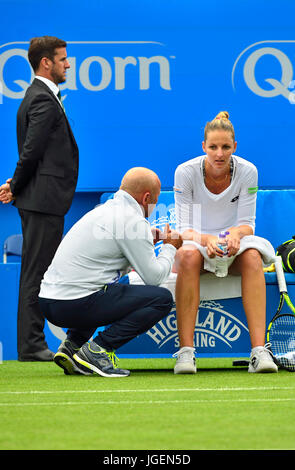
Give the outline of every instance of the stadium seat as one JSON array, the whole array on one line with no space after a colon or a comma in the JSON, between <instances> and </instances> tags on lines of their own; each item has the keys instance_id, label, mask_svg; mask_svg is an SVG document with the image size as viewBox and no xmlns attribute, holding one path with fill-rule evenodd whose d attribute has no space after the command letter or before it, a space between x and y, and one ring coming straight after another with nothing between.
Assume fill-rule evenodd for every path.
<instances>
[{"instance_id":1,"label":"stadium seat","mask_svg":"<svg viewBox=\"0 0 295 470\"><path fill-rule=\"evenodd\" d=\"M6 240L5 239L3 250L3 263L6 264L8 260L8 256L19 257L21 257L22 251L23 238L22 234L17 234L9 236Z\"/></svg>"}]
</instances>

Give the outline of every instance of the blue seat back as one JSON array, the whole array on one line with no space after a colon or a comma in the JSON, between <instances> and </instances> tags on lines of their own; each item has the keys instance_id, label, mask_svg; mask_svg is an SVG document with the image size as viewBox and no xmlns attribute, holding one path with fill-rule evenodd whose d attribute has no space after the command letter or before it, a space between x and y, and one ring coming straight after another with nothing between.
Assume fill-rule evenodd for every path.
<instances>
[{"instance_id":1,"label":"blue seat back","mask_svg":"<svg viewBox=\"0 0 295 470\"><path fill-rule=\"evenodd\" d=\"M3 255L3 262L6 263L8 259L8 255L10 257L15 257L10 261L18 260L18 262L20 257L21 257L22 251L23 238L22 234L17 234L9 236L4 242Z\"/></svg>"}]
</instances>

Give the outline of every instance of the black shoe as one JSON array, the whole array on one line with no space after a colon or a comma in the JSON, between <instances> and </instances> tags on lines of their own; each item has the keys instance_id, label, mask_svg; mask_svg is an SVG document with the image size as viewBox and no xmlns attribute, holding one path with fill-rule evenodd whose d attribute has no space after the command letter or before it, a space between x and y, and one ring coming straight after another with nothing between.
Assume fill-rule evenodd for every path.
<instances>
[{"instance_id":1,"label":"black shoe","mask_svg":"<svg viewBox=\"0 0 295 470\"><path fill-rule=\"evenodd\" d=\"M74 354L74 359L82 365L86 367L96 373L104 377L125 377L130 375L130 371L122 369L117 368L115 361L116 357L113 351L109 352L99 346L96 342L92 341L84 344L76 354Z\"/></svg>"},{"instance_id":2,"label":"black shoe","mask_svg":"<svg viewBox=\"0 0 295 470\"><path fill-rule=\"evenodd\" d=\"M54 355L54 353L48 349L46 349L33 353L18 356L18 360L22 362L38 362L36 361L44 362L48 362L53 361Z\"/></svg>"},{"instance_id":3,"label":"black shoe","mask_svg":"<svg viewBox=\"0 0 295 470\"><path fill-rule=\"evenodd\" d=\"M92 375L93 373L92 371L76 362L73 356L80 349L73 344L73 343L66 339L65 339L59 347L57 352L54 357L54 361L57 365L63 369L66 375Z\"/></svg>"}]
</instances>

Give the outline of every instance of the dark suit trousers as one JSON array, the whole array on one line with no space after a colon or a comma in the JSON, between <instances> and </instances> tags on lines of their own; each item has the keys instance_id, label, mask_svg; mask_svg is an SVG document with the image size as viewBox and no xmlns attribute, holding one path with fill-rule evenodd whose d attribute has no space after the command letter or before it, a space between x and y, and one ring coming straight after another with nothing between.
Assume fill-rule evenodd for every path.
<instances>
[{"instance_id":1,"label":"dark suit trousers","mask_svg":"<svg viewBox=\"0 0 295 470\"><path fill-rule=\"evenodd\" d=\"M18 354L19 358L46 349L48 346L45 340L44 330L44 319L39 306L38 297L41 281L43 276L51 262L58 246L62 238L64 225L64 217L46 214L19 209L22 224L23 242L22 259L19 292L18 317L17 327L18 337Z\"/></svg>"},{"instance_id":2,"label":"dark suit trousers","mask_svg":"<svg viewBox=\"0 0 295 470\"><path fill-rule=\"evenodd\" d=\"M169 313L173 305L173 299L169 290L161 287L146 285L131 285L118 283L108 285L103 289L83 298L71 300L56 300L40 298L43 313L50 322L60 327L68 328L67 333L67 338L79 347L89 340L99 326L108 326L104 331L100 331L94 340L101 346L108 350L116 350L140 334L148 330Z\"/></svg>"}]
</instances>

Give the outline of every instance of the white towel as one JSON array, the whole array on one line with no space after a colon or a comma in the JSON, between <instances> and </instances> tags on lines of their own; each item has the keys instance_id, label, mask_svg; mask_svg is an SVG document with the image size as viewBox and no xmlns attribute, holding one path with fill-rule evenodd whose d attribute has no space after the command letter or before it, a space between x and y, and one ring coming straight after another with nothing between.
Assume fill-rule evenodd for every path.
<instances>
[{"instance_id":1,"label":"white towel","mask_svg":"<svg viewBox=\"0 0 295 470\"><path fill-rule=\"evenodd\" d=\"M200 301L205 300L215 300L241 297L241 276L228 275L223 278L217 278L214 273L216 260L208 257L205 246L203 247L194 242L184 242L187 244L194 244L201 252L210 269L209 270L206 266L205 269L212 272L201 275L200 280ZM260 237L251 235L243 237L241 240L240 250L238 251L237 256L247 249L251 248L255 248L262 254L263 263L265 266L269 265L275 261L275 253L274 249L268 240ZM168 278L161 286L167 288L172 294L175 302L175 289L177 274L175 273L171 273ZM128 274L130 284L144 285L144 282L136 272L133 271ZM232 259L230 263L236 258L231 256Z\"/></svg>"},{"instance_id":2,"label":"white towel","mask_svg":"<svg viewBox=\"0 0 295 470\"><path fill-rule=\"evenodd\" d=\"M275 252L273 247L269 241L264 238L257 236L253 235L249 235L242 238L240 242L240 248L237 254L228 258L227 257L228 267L232 264L235 258L246 250L252 248L257 249L261 254L264 266L267 266L275 262ZM216 267L216 257L210 259L207 253L207 248L195 242L186 240L183 244L189 245L193 245L200 251L204 258L204 269L210 272L215 273Z\"/></svg>"}]
</instances>

